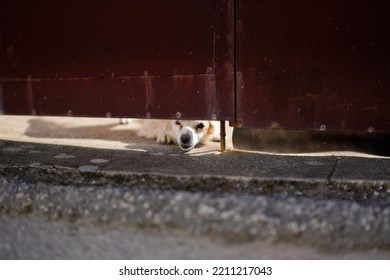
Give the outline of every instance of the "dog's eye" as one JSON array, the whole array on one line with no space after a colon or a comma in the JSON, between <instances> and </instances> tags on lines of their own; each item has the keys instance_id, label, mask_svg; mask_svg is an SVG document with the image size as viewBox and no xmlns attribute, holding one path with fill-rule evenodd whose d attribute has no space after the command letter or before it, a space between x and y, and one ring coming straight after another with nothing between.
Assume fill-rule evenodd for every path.
<instances>
[{"instance_id":1,"label":"dog's eye","mask_svg":"<svg viewBox=\"0 0 390 280\"><path fill-rule=\"evenodd\" d=\"M206 126L202 123L199 123L196 127L196 129L202 129Z\"/></svg>"},{"instance_id":2,"label":"dog's eye","mask_svg":"<svg viewBox=\"0 0 390 280\"><path fill-rule=\"evenodd\" d=\"M177 125L181 125L181 122L180 121L176 121L175 124Z\"/></svg>"}]
</instances>

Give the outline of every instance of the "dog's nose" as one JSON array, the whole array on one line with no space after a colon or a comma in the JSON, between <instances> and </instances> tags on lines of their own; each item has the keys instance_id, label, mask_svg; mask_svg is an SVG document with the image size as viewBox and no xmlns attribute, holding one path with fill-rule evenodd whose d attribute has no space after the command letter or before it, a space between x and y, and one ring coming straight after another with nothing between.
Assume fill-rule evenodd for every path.
<instances>
[{"instance_id":1,"label":"dog's nose","mask_svg":"<svg viewBox=\"0 0 390 280\"><path fill-rule=\"evenodd\" d=\"M184 135L181 135L180 140L182 144L188 144L190 141L190 136L186 134L182 134Z\"/></svg>"}]
</instances>

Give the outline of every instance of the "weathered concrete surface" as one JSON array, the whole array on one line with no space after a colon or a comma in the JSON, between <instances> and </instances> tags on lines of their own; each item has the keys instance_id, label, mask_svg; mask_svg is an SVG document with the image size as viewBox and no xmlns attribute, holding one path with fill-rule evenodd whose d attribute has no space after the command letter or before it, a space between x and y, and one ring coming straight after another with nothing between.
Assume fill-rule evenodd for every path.
<instances>
[{"instance_id":1,"label":"weathered concrete surface","mask_svg":"<svg viewBox=\"0 0 390 280\"><path fill-rule=\"evenodd\" d=\"M8 225L1 230L0 259L282 259L389 259L388 251L379 249L365 250L352 250L326 251L304 245L295 245L291 243L277 243L261 240L256 240L251 242L239 243L226 242L223 238L206 236L193 236L183 231L171 229L149 229L107 224L96 225L83 222L71 222L61 219L54 221L49 221L44 218L28 215L19 215L15 216L1 215L0 223Z\"/></svg>"},{"instance_id":2,"label":"weathered concrete surface","mask_svg":"<svg viewBox=\"0 0 390 280\"><path fill-rule=\"evenodd\" d=\"M184 154L177 146L157 146L154 141L136 137L136 122L128 126L118 125L118 120L21 117L0 116L0 258L82 258L301 258L390 258L390 159L382 157L374 157L353 153L336 153L301 155L278 155L232 151L220 154L216 142Z\"/></svg>"}]
</instances>

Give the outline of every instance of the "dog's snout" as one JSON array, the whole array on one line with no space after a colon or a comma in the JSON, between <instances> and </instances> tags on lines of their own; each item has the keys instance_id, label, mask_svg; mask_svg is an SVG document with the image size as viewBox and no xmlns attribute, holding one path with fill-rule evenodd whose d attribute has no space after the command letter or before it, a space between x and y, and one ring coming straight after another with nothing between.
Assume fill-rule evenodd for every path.
<instances>
[{"instance_id":1,"label":"dog's snout","mask_svg":"<svg viewBox=\"0 0 390 280\"><path fill-rule=\"evenodd\" d=\"M195 132L193 128L188 126L184 126L176 135L177 135L177 142L182 150L188 151L194 147L197 144L198 140L197 134Z\"/></svg>"},{"instance_id":2,"label":"dog's snout","mask_svg":"<svg viewBox=\"0 0 390 280\"><path fill-rule=\"evenodd\" d=\"M180 136L180 140L182 144L188 144L190 141L190 136L187 134L183 134Z\"/></svg>"}]
</instances>

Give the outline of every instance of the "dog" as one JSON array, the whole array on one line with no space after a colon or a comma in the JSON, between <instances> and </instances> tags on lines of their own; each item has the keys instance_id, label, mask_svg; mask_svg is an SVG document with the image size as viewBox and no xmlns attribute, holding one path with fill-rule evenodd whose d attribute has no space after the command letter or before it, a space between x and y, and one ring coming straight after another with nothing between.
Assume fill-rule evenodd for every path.
<instances>
[{"instance_id":1,"label":"dog","mask_svg":"<svg viewBox=\"0 0 390 280\"><path fill-rule=\"evenodd\" d=\"M216 141L220 141L220 124L216 121L206 121L184 120L143 120L138 131L138 136L149 138L156 138L158 144L177 144L183 151L188 151L196 147L202 146L206 142L209 140Z\"/></svg>"}]
</instances>

